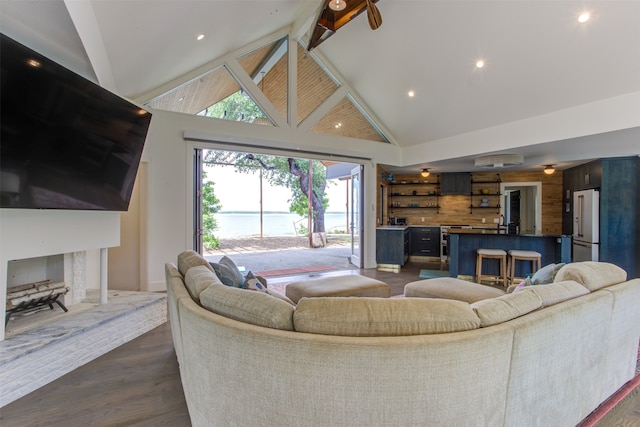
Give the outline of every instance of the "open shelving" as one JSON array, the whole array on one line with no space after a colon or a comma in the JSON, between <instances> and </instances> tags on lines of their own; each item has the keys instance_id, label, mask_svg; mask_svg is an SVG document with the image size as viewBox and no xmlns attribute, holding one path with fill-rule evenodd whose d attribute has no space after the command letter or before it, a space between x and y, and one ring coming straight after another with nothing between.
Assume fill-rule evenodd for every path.
<instances>
[{"instance_id":1,"label":"open shelving","mask_svg":"<svg viewBox=\"0 0 640 427\"><path fill-rule=\"evenodd\" d=\"M474 209L492 209L499 213L501 207L500 203L501 199L500 185L501 181L500 175L498 172L495 179L491 180L484 179L480 180L474 180L471 174L470 212L472 214ZM487 199L486 203L482 202Z\"/></svg>"},{"instance_id":2,"label":"open shelving","mask_svg":"<svg viewBox=\"0 0 640 427\"><path fill-rule=\"evenodd\" d=\"M436 179L435 181L425 180L406 180L392 182L389 184L390 188L389 197L389 208L392 213L395 211L405 211L411 209L434 209L439 213L440 182Z\"/></svg>"}]
</instances>

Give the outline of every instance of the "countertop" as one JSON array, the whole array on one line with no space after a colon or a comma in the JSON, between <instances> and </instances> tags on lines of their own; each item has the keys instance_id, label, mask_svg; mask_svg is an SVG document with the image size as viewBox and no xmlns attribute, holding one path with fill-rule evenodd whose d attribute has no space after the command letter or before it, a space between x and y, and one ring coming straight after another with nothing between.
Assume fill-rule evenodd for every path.
<instances>
[{"instance_id":1,"label":"countertop","mask_svg":"<svg viewBox=\"0 0 640 427\"><path fill-rule=\"evenodd\" d=\"M483 229L479 227L478 228L474 227L473 229L450 229L449 232L451 234L465 234L484 235L488 234L509 236L526 237L534 237L538 238L549 237L571 237L560 234L508 234L501 230L499 234L494 227L490 228L485 228Z\"/></svg>"},{"instance_id":2,"label":"countertop","mask_svg":"<svg viewBox=\"0 0 640 427\"><path fill-rule=\"evenodd\" d=\"M507 234L502 227L499 234L495 226L471 226L471 228L449 228L448 231L451 234L464 234L485 235L489 234L496 235L527 237L535 237L539 238L544 237L570 237L570 236L559 234ZM427 224L425 225L390 225L378 226L377 229L382 230L405 230L409 228L436 227L440 227L440 225L431 225Z\"/></svg>"}]
</instances>

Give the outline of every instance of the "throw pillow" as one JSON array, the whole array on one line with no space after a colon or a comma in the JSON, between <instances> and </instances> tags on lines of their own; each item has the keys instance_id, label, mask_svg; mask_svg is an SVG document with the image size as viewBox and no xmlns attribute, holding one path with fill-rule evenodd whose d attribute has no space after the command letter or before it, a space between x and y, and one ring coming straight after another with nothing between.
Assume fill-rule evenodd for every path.
<instances>
[{"instance_id":1,"label":"throw pillow","mask_svg":"<svg viewBox=\"0 0 640 427\"><path fill-rule=\"evenodd\" d=\"M557 264L550 264L542 268L535 273L531 279L531 284L534 285L548 284L552 283L557 273L564 265L564 263Z\"/></svg>"},{"instance_id":2,"label":"throw pillow","mask_svg":"<svg viewBox=\"0 0 640 427\"><path fill-rule=\"evenodd\" d=\"M219 260L219 264L227 266L233 272L236 277L237 280L240 284L239 288L244 282L244 277L236 265L231 259L226 256L224 256Z\"/></svg>"},{"instance_id":3,"label":"throw pillow","mask_svg":"<svg viewBox=\"0 0 640 427\"><path fill-rule=\"evenodd\" d=\"M266 288L259 280L251 271L249 271L246 276L245 280L243 284L243 288L251 290L261 291L262 292L266 292Z\"/></svg>"},{"instance_id":4,"label":"throw pillow","mask_svg":"<svg viewBox=\"0 0 640 427\"><path fill-rule=\"evenodd\" d=\"M244 285L244 289L256 291L260 292L265 293L271 296L284 301L295 306L294 302L286 296L266 287L252 272L248 272L246 278Z\"/></svg>"},{"instance_id":5,"label":"throw pillow","mask_svg":"<svg viewBox=\"0 0 640 427\"><path fill-rule=\"evenodd\" d=\"M529 286L531 285L531 281L528 277L524 280L513 289L512 293L515 293L520 291L525 288L523 287Z\"/></svg>"},{"instance_id":6,"label":"throw pillow","mask_svg":"<svg viewBox=\"0 0 640 427\"><path fill-rule=\"evenodd\" d=\"M211 262L209 263L224 285L239 288L243 288L245 283L245 278L232 260L225 256L216 263Z\"/></svg>"}]
</instances>

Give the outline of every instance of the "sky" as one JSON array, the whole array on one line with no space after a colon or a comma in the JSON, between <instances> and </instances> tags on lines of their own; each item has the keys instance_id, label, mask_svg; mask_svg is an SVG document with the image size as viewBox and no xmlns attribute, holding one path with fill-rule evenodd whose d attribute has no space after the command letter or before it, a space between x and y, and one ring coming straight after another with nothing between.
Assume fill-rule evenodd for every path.
<instances>
[{"instance_id":1,"label":"sky","mask_svg":"<svg viewBox=\"0 0 640 427\"><path fill-rule=\"evenodd\" d=\"M258 212L260 208L260 182L258 170L255 174L247 173L236 173L232 167L226 166L211 167L205 166L207 174L207 179L215 183L214 192L221 202L222 207L221 212L230 211L251 211ZM291 193L288 188L270 185L264 178L263 183L263 211L288 212ZM329 205L326 212L345 212L347 197L347 181L330 180L325 191L329 199Z\"/></svg>"}]
</instances>

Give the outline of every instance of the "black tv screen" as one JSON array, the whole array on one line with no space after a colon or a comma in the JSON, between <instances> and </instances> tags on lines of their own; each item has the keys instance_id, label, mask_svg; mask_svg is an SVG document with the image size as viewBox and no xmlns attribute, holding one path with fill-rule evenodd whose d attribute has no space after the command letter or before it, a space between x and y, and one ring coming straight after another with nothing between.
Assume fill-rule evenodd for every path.
<instances>
[{"instance_id":1,"label":"black tv screen","mask_svg":"<svg viewBox=\"0 0 640 427\"><path fill-rule=\"evenodd\" d=\"M0 110L1 137L0 142L0 208L95 210L127 211L151 117L150 113L15 41L4 34L0 34L1 101Z\"/></svg>"}]
</instances>

